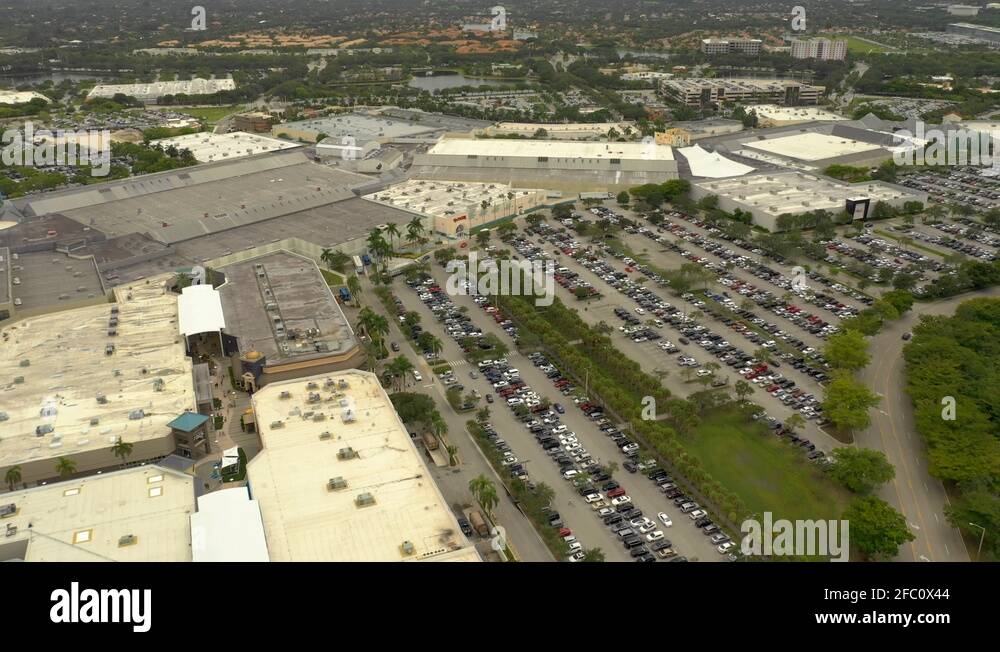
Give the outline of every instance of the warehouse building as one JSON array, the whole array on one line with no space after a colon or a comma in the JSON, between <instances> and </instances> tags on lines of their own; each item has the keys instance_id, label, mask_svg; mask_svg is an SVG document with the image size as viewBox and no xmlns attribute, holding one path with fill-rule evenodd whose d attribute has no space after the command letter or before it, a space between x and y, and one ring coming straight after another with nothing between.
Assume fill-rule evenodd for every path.
<instances>
[{"instance_id":1,"label":"warehouse building","mask_svg":"<svg viewBox=\"0 0 1000 652\"><path fill-rule=\"evenodd\" d=\"M825 91L824 87L786 79L738 79L690 78L662 80L660 89L668 97L687 106L702 106L727 102L750 102L773 103L790 106L816 104Z\"/></svg>"},{"instance_id":2,"label":"warehouse building","mask_svg":"<svg viewBox=\"0 0 1000 652\"><path fill-rule=\"evenodd\" d=\"M980 39L991 42L1000 43L1000 28L988 26L965 23L954 23L947 25L946 30L949 33Z\"/></svg>"},{"instance_id":3,"label":"warehouse building","mask_svg":"<svg viewBox=\"0 0 1000 652\"><path fill-rule=\"evenodd\" d=\"M251 390L276 381L353 368L363 364L363 352L349 322L316 263L308 258L285 251L279 251L218 268L227 280L219 289L225 324L222 336L224 353L230 357L235 378Z\"/></svg>"},{"instance_id":4,"label":"warehouse building","mask_svg":"<svg viewBox=\"0 0 1000 652\"><path fill-rule=\"evenodd\" d=\"M412 212L432 220L435 233L454 238L465 237L471 230L511 216L518 215L546 203L546 191L538 189L518 189L502 184L424 180L410 180L365 196L366 200Z\"/></svg>"},{"instance_id":5,"label":"warehouse building","mask_svg":"<svg viewBox=\"0 0 1000 652\"><path fill-rule=\"evenodd\" d=\"M502 122L479 131L484 136L517 136L529 139L534 138L550 140L608 140L609 133L625 136L631 133L638 133L635 124L628 122L600 123L524 123Z\"/></svg>"},{"instance_id":6,"label":"warehouse building","mask_svg":"<svg viewBox=\"0 0 1000 652\"><path fill-rule=\"evenodd\" d=\"M164 148L174 147L179 150L188 149L197 161L205 163L230 160L299 147L300 145L286 141L256 134L238 131L225 134L202 132L178 136L152 141L151 145Z\"/></svg>"},{"instance_id":7,"label":"warehouse building","mask_svg":"<svg viewBox=\"0 0 1000 652\"><path fill-rule=\"evenodd\" d=\"M692 198L698 200L709 195L718 196L720 209L730 212L737 208L752 214L754 224L773 232L779 230L777 223L779 217L786 214L799 214L822 209L835 214L847 212L859 219L867 217L876 203L880 201L898 207L911 200L926 203L927 195L891 184L875 181L853 184L842 183L829 178L791 171L775 173L756 174L717 180L696 181L692 183Z\"/></svg>"},{"instance_id":8,"label":"warehouse building","mask_svg":"<svg viewBox=\"0 0 1000 652\"><path fill-rule=\"evenodd\" d=\"M190 519L196 508L193 476L153 464L49 484L0 494L0 561L63 562L192 562Z\"/></svg>"},{"instance_id":9,"label":"warehouse building","mask_svg":"<svg viewBox=\"0 0 1000 652\"><path fill-rule=\"evenodd\" d=\"M444 138L423 154L414 155L411 178L457 181L493 182L517 188L540 188L548 190L575 192L622 190L646 183L659 183L678 178L677 164L670 147L650 143L624 142L589 142L501 139Z\"/></svg>"},{"instance_id":10,"label":"warehouse building","mask_svg":"<svg viewBox=\"0 0 1000 652\"><path fill-rule=\"evenodd\" d=\"M72 461L74 474L88 474L128 464L155 461L173 453L197 459L207 451L209 425L176 420L198 409L190 359L179 331L178 297L167 289L167 277L115 289L116 302L33 317L11 323L2 329L3 344L0 348L0 420L3 434L0 438L0 474L17 465L24 483L51 481L61 476L56 462L63 457ZM115 446L120 440L132 445L131 453L116 457Z\"/></svg>"},{"instance_id":11,"label":"warehouse building","mask_svg":"<svg viewBox=\"0 0 1000 652\"><path fill-rule=\"evenodd\" d=\"M408 120L355 113L349 113L307 120L277 124L272 127L271 134L276 137L311 143L323 142L317 148L317 155L329 154L328 150L335 150L338 156L343 146L348 146L361 148L355 158L360 158L382 145L398 139L425 138L433 138L444 132L443 127L414 123Z\"/></svg>"},{"instance_id":12,"label":"warehouse building","mask_svg":"<svg viewBox=\"0 0 1000 652\"><path fill-rule=\"evenodd\" d=\"M102 98L111 98L118 93L133 97L145 103L156 103L158 99L168 95L209 95L222 91L235 90L235 81L231 78L221 79L212 79L194 78L186 81L177 81L125 84L114 85L102 84L96 85L87 95L87 99Z\"/></svg>"},{"instance_id":13,"label":"warehouse building","mask_svg":"<svg viewBox=\"0 0 1000 652\"><path fill-rule=\"evenodd\" d=\"M759 104L746 107L748 112L752 110L758 116L758 123L760 127L786 126L821 121L844 121L848 119L836 113L817 107L789 107L772 104Z\"/></svg>"},{"instance_id":14,"label":"warehouse building","mask_svg":"<svg viewBox=\"0 0 1000 652\"><path fill-rule=\"evenodd\" d=\"M271 384L253 395L252 402L263 448L247 465L248 488L260 506L270 561L482 561L477 551L462 533L453 512L431 476L423 457L374 374L355 370Z\"/></svg>"}]
</instances>

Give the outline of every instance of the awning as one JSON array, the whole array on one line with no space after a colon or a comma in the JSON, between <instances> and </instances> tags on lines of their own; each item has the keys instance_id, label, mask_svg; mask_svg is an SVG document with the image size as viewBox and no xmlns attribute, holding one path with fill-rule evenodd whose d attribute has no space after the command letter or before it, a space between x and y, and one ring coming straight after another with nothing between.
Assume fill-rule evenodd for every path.
<instances>
[{"instance_id":1,"label":"awning","mask_svg":"<svg viewBox=\"0 0 1000 652\"><path fill-rule=\"evenodd\" d=\"M187 336L209 332L219 332L225 328L225 323L220 293L212 285L193 285L183 289L182 293L178 300L179 322L179 331L182 335Z\"/></svg>"}]
</instances>

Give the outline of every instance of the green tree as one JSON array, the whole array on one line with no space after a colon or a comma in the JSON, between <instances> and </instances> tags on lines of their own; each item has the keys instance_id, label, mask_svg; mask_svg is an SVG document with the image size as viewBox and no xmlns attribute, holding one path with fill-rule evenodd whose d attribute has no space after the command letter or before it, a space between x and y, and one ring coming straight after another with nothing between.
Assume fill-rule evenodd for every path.
<instances>
[{"instance_id":1,"label":"green tree","mask_svg":"<svg viewBox=\"0 0 1000 652\"><path fill-rule=\"evenodd\" d=\"M734 388L735 392L740 400L744 402L754 391L754 386L744 380L739 380L735 383Z\"/></svg>"},{"instance_id":2,"label":"green tree","mask_svg":"<svg viewBox=\"0 0 1000 652\"><path fill-rule=\"evenodd\" d=\"M112 451L115 456L122 460L122 464L125 465L127 458L133 453L133 444L125 442L120 436L112 448Z\"/></svg>"},{"instance_id":3,"label":"green tree","mask_svg":"<svg viewBox=\"0 0 1000 652\"><path fill-rule=\"evenodd\" d=\"M630 201L630 197L628 191L620 191L617 196L617 203L621 206L627 206Z\"/></svg>"},{"instance_id":4,"label":"green tree","mask_svg":"<svg viewBox=\"0 0 1000 652\"><path fill-rule=\"evenodd\" d=\"M9 491L14 491L15 485L21 482L22 478L22 469L20 465L15 465L6 470L4 482L8 485Z\"/></svg>"},{"instance_id":5,"label":"green tree","mask_svg":"<svg viewBox=\"0 0 1000 652\"><path fill-rule=\"evenodd\" d=\"M805 425L806 421L799 413L795 412L786 419L783 425L789 431L793 433Z\"/></svg>"},{"instance_id":6,"label":"green tree","mask_svg":"<svg viewBox=\"0 0 1000 652\"><path fill-rule=\"evenodd\" d=\"M357 275L350 275L347 279L347 287L355 301L355 305L360 307L360 297L362 293L362 285L360 279Z\"/></svg>"},{"instance_id":7,"label":"green tree","mask_svg":"<svg viewBox=\"0 0 1000 652\"><path fill-rule=\"evenodd\" d=\"M874 394L864 385L856 380L848 372L834 372L833 378L827 385L822 407L828 418L838 427L848 429L858 429L867 427L870 423L869 409L877 406L880 400L878 396Z\"/></svg>"},{"instance_id":8,"label":"green tree","mask_svg":"<svg viewBox=\"0 0 1000 652\"><path fill-rule=\"evenodd\" d=\"M883 452L864 448L841 447L836 449L831 453L835 463L829 469L830 476L855 493L864 494L869 494L877 487L893 479L895 475L895 471Z\"/></svg>"},{"instance_id":9,"label":"green tree","mask_svg":"<svg viewBox=\"0 0 1000 652\"><path fill-rule=\"evenodd\" d=\"M56 463L56 470L61 478L67 478L75 472L76 468L76 463L68 457L58 457Z\"/></svg>"},{"instance_id":10,"label":"green tree","mask_svg":"<svg viewBox=\"0 0 1000 652\"><path fill-rule=\"evenodd\" d=\"M476 237L477 243L481 246L485 246L489 242L491 235L491 231L488 229L482 229L476 233Z\"/></svg>"},{"instance_id":11,"label":"green tree","mask_svg":"<svg viewBox=\"0 0 1000 652\"><path fill-rule=\"evenodd\" d=\"M843 518L849 522L851 544L867 559L882 559L894 557L898 552L901 545L915 538L908 528L904 517L883 500L873 496L856 497L844 512Z\"/></svg>"},{"instance_id":12,"label":"green tree","mask_svg":"<svg viewBox=\"0 0 1000 652\"><path fill-rule=\"evenodd\" d=\"M394 243L395 239L401 236L401 233L397 224L391 223L385 228L385 233L389 236L390 240L390 253L395 251Z\"/></svg>"},{"instance_id":13,"label":"green tree","mask_svg":"<svg viewBox=\"0 0 1000 652\"><path fill-rule=\"evenodd\" d=\"M350 261L350 257L342 251L330 249L323 249L321 256L321 261L325 263L329 269L342 272L344 268Z\"/></svg>"},{"instance_id":14,"label":"green tree","mask_svg":"<svg viewBox=\"0 0 1000 652\"><path fill-rule=\"evenodd\" d=\"M867 366L870 360L868 352L868 342L862 334L853 330L844 330L829 336L824 352L825 357L834 368L852 371L857 371Z\"/></svg>"},{"instance_id":15,"label":"green tree","mask_svg":"<svg viewBox=\"0 0 1000 652\"><path fill-rule=\"evenodd\" d=\"M487 515L492 515L492 509L497 505L499 501L496 488L493 482L484 475L481 474L469 481L469 489L479 504Z\"/></svg>"},{"instance_id":16,"label":"green tree","mask_svg":"<svg viewBox=\"0 0 1000 652\"><path fill-rule=\"evenodd\" d=\"M600 548L591 548L584 551L582 562L605 562L605 556L603 552Z\"/></svg>"}]
</instances>

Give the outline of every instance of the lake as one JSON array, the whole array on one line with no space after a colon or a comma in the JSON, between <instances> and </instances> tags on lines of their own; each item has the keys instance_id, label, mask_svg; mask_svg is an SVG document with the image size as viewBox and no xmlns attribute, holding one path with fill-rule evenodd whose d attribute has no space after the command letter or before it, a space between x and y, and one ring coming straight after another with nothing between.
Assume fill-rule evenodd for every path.
<instances>
[{"instance_id":1,"label":"lake","mask_svg":"<svg viewBox=\"0 0 1000 652\"><path fill-rule=\"evenodd\" d=\"M514 86L515 82L496 79L483 79L468 77L462 74L454 73L439 73L431 76L415 75L407 82L408 86L431 92L464 86Z\"/></svg>"}]
</instances>

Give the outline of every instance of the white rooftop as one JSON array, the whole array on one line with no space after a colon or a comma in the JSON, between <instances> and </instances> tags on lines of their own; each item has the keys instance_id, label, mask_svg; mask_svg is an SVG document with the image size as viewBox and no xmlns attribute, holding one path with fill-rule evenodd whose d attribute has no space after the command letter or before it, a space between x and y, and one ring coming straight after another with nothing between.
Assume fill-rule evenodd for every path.
<instances>
[{"instance_id":1,"label":"white rooftop","mask_svg":"<svg viewBox=\"0 0 1000 652\"><path fill-rule=\"evenodd\" d=\"M477 155L481 157L548 157L550 161L561 158L572 159L625 159L636 160L640 159L673 161L672 150L669 146L631 142L588 142L510 139L444 138L428 150L428 155L445 155L462 156Z\"/></svg>"},{"instance_id":2,"label":"white rooftop","mask_svg":"<svg viewBox=\"0 0 1000 652\"><path fill-rule=\"evenodd\" d=\"M192 95L212 94L222 90L235 90L235 83L233 79L214 79L194 78L186 81L176 81L112 85L102 84L96 85L88 94L88 98L103 97L109 98L120 93L140 99L153 99L164 96L181 94Z\"/></svg>"},{"instance_id":3,"label":"white rooftop","mask_svg":"<svg viewBox=\"0 0 1000 652\"><path fill-rule=\"evenodd\" d=\"M179 324L178 329L181 334L187 336L203 333L222 331L225 327L225 322L220 293L212 285L202 284L185 287L178 299Z\"/></svg>"},{"instance_id":4,"label":"white rooftop","mask_svg":"<svg viewBox=\"0 0 1000 652\"><path fill-rule=\"evenodd\" d=\"M374 374L354 370L269 384L251 397L263 448L248 464L248 482L261 511L271 561L480 561L478 553L461 532L455 516L431 477L422 457ZM349 385L340 389L341 379Z\"/></svg>"},{"instance_id":5,"label":"white rooftop","mask_svg":"<svg viewBox=\"0 0 1000 652\"><path fill-rule=\"evenodd\" d=\"M746 106L747 111L753 110L759 118L778 122L838 121L848 120L848 118L819 107L809 106L780 106L772 104Z\"/></svg>"},{"instance_id":6,"label":"white rooftop","mask_svg":"<svg viewBox=\"0 0 1000 652\"><path fill-rule=\"evenodd\" d=\"M507 195L512 192L517 196L546 192L538 189L516 189L507 184L454 181L419 180L415 179L396 184L378 192L365 195L364 199L378 203L437 217L463 214L473 208L475 213L480 211L482 201L503 205L510 201Z\"/></svg>"},{"instance_id":7,"label":"white rooftop","mask_svg":"<svg viewBox=\"0 0 1000 652\"><path fill-rule=\"evenodd\" d=\"M43 94L33 91L16 91L0 89L0 104L21 104L29 102L34 99L42 99L51 104L52 100Z\"/></svg>"},{"instance_id":8,"label":"white rooftop","mask_svg":"<svg viewBox=\"0 0 1000 652\"><path fill-rule=\"evenodd\" d=\"M45 562L89 562L112 561L137 562L186 562L192 560L190 529L190 518L195 509L194 477L155 465L147 465L129 469L0 494L0 504L15 504L17 512L0 520L0 541L9 544L25 541L28 545L23 560ZM4 538L13 526L16 532Z\"/></svg>"},{"instance_id":9,"label":"white rooftop","mask_svg":"<svg viewBox=\"0 0 1000 652\"><path fill-rule=\"evenodd\" d=\"M742 146L748 148L803 161L814 161L874 151L880 149L879 145L864 142L838 136L813 132L808 132L771 139L745 142Z\"/></svg>"},{"instance_id":10,"label":"white rooftop","mask_svg":"<svg viewBox=\"0 0 1000 652\"><path fill-rule=\"evenodd\" d=\"M216 491L200 496L197 501L198 511L190 516L193 562L268 562L269 558L259 504L250 498L247 487L234 487Z\"/></svg>"},{"instance_id":11,"label":"white rooftop","mask_svg":"<svg viewBox=\"0 0 1000 652\"><path fill-rule=\"evenodd\" d=\"M234 159L301 146L300 144L256 134L244 132L234 132L223 134L201 132L152 141L152 145L160 145L165 149L173 145L178 149L189 149L195 159L203 163Z\"/></svg>"},{"instance_id":12,"label":"white rooftop","mask_svg":"<svg viewBox=\"0 0 1000 652\"><path fill-rule=\"evenodd\" d=\"M726 158L716 152L709 152L697 145L678 149L679 153L687 160L693 177L720 178L744 175L752 172L755 168Z\"/></svg>"},{"instance_id":13,"label":"white rooftop","mask_svg":"<svg viewBox=\"0 0 1000 652\"><path fill-rule=\"evenodd\" d=\"M5 326L0 351L0 405L9 418L0 424L0 468L112 447L119 437L131 443L171 436L166 424L187 410L196 411L191 359L186 355L184 343L178 336L178 298L166 289L166 280L150 279L149 286L144 283L116 289L117 302L31 317ZM107 336L113 307L118 307L116 336ZM109 343L116 347L110 356L105 349ZM51 431L38 436L36 428Z\"/></svg>"}]
</instances>

